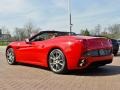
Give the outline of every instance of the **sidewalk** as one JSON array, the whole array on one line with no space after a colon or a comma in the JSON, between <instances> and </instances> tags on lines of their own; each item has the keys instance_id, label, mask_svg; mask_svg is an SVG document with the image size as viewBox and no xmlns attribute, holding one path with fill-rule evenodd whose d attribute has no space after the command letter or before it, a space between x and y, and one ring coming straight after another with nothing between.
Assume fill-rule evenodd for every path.
<instances>
[{"instance_id":1,"label":"sidewalk","mask_svg":"<svg viewBox=\"0 0 120 90\"><path fill-rule=\"evenodd\" d=\"M0 53L4 53L7 46L0 46Z\"/></svg>"},{"instance_id":2,"label":"sidewalk","mask_svg":"<svg viewBox=\"0 0 120 90\"><path fill-rule=\"evenodd\" d=\"M0 48L6 48L8 46L0 46Z\"/></svg>"}]
</instances>

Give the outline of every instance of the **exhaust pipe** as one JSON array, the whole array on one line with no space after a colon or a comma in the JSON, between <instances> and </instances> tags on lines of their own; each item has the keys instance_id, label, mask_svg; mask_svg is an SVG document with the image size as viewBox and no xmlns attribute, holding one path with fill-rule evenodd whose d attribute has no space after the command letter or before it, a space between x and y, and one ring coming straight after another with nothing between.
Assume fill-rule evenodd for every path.
<instances>
[{"instance_id":1,"label":"exhaust pipe","mask_svg":"<svg viewBox=\"0 0 120 90\"><path fill-rule=\"evenodd\" d=\"M79 64L80 67L82 67L86 65L86 59L82 59Z\"/></svg>"}]
</instances>

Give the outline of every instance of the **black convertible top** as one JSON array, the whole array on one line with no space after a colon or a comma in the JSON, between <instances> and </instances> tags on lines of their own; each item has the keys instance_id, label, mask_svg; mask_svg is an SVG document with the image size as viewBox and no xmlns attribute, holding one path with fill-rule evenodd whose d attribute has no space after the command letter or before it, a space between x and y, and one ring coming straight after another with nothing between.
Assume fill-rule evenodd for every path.
<instances>
[{"instance_id":1,"label":"black convertible top","mask_svg":"<svg viewBox=\"0 0 120 90\"><path fill-rule=\"evenodd\" d=\"M53 33L64 34L69 35L69 34L73 35L77 35L73 32L69 32L61 31L42 31L37 34L48 33Z\"/></svg>"},{"instance_id":2,"label":"black convertible top","mask_svg":"<svg viewBox=\"0 0 120 90\"><path fill-rule=\"evenodd\" d=\"M73 32L69 33L71 32L58 31L42 31L40 32L29 39L30 40L39 35L46 33L51 34L55 34L56 37L60 36L73 35L77 35Z\"/></svg>"}]
</instances>

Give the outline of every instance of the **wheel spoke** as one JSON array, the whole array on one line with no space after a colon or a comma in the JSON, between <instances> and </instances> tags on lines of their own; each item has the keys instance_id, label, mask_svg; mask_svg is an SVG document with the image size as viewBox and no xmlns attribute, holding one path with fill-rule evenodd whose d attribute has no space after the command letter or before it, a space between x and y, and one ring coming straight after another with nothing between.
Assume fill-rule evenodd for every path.
<instances>
[{"instance_id":1,"label":"wheel spoke","mask_svg":"<svg viewBox=\"0 0 120 90\"><path fill-rule=\"evenodd\" d=\"M51 55L50 58L51 60L55 60L54 59Z\"/></svg>"},{"instance_id":2,"label":"wheel spoke","mask_svg":"<svg viewBox=\"0 0 120 90\"><path fill-rule=\"evenodd\" d=\"M58 52L56 50L55 53L55 57L57 57Z\"/></svg>"},{"instance_id":3,"label":"wheel spoke","mask_svg":"<svg viewBox=\"0 0 120 90\"><path fill-rule=\"evenodd\" d=\"M59 63L57 64L58 66L58 70L60 70L62 66L61 67Z\"/></svg>"},{"instance_id":4,"label":"wheel spoke","mask_svg":"<svg viewBox=\"0 0 120 90\"><path fill-rule=\"evenodd\" d=\"M51 64L53 68L55 65L54 63L50 63L50 66Z\"/></svg>"},{"instance_id":5,"label":"wheel spoke","mask_svg":"<svg viewBox=\"0 0 120 90\"><path fill-rule=\"evenodd\" d=\"M11 60L14 60L14 56L10 57L13 59Z\"/></svg>"},{"instance_id":6,"label":"wheel spoke","mask_svg":"<svg viewBox=\"0 0 120 90\"><path fill-rule=\"evenodd\" d=\"M63 66L63 63L59 63L61 62L57 63L62 66Z\"/></svg>"},{"instance_id":7,"label":"wheel spoke","mask_svg":"<svg viewBox=\"0 0 120 90\"><path fill-rule=\"evenodd\" d=\"M55 57L54 53L51 53L50 57L54 59Z\"/></svg>"},{"instance_id":8,"label":"wheel spoke","mask_svg":"<svg viewBox=\"0 0 120 90\"><path fill-rule=\"evenodd\" d=\"M59 53L58 56L55 58L59 60L61 57L61 55Z\"/></svg>"}]
</instances>

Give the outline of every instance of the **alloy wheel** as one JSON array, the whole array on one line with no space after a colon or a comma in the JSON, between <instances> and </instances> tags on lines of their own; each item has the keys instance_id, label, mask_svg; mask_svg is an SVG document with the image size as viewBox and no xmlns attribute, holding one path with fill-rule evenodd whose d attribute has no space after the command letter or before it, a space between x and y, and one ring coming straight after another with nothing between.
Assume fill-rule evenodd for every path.
<instances>
[{"instance_id":1,"label":"alloy wheel","mask_svg":"<svg viewBox=\"0 0 120 90\"><path fill-rule=\"evenodd\" d=\"M49 58L49 65L52 71L56 73L63 73L65 71L66 65L65 57L61 50L57 49L55 49L50 53Z\"/></svg>"},{"instance_id":2,"label":"alloy wheel","mask_svg":"<svg viewBox=\"0 0 120 90\"><path fill-rule=\"evenodd\" d=\"M15 59L14 50L11 48L9 48L6 53L6 55L8 63L9 64L11 65L15 63Z\"/></svg>"}]
</instances>

